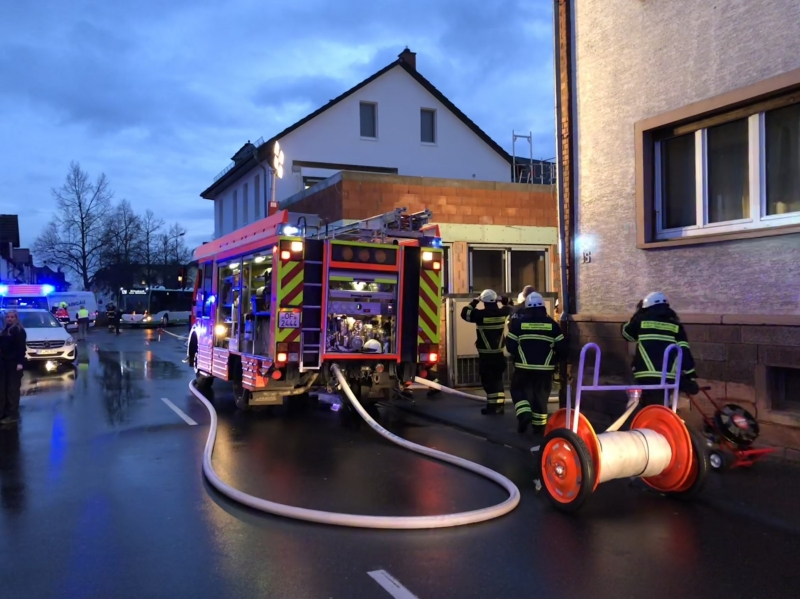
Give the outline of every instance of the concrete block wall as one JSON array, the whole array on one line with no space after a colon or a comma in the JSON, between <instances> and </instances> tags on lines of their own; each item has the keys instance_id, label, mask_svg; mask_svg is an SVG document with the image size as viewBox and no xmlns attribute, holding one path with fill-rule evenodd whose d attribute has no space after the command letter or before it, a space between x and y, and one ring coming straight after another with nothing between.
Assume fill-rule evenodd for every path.
<instances>
[{"instance_id":1,"label":"concrete block wall","mask_svg":"<svg viewBox=\"0 0 800 599\"><path fill-rule=\"evenodd\" d=\"M770 367L800 368L800 317L774 317L697 314L683 314L682 318L696 363L699 385L711 387L710 394L717 399L741 405L753 414L757 414L761 430L760 443L786 449L786 455L795 455L800 448L800 411L774 406L770 395L768 375ZM616 314L588 315L574 315L570 323L571 363L576 367L581 348L588 342L598 343L602 351L601 379L607 383L630 383L631 347L621 336L621 326L631 315ZM702 395L697 398L702 409L713 412L711 404ZM587 367L586 374L592 373L592 369Z\"/></svg>"}]
</instances>

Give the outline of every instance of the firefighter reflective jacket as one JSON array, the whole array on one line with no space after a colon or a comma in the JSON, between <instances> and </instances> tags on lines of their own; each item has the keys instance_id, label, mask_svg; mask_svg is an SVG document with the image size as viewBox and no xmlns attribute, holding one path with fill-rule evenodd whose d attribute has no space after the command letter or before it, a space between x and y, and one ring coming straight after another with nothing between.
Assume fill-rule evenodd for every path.
<instances>
[{"instance_id":1,"label":"firefighter reflective jacket","mask_svg":"<svg viewBox=\"0 0 800 599\"><path fill-rule=\"evenodd\" d=\"M557 363L568 356L567 343L558 324L548 316L545 308L537 307L533 308L525 308L514 313L510 319L507 347L509 353L515 361L515 368L538 371L553 371Z\"/></svg>"},{"instance_id":2,"label":"firefighter reflective jacket","mask_svg":"<svg viewBox=\"0 0 800 599\"><path fill-rule=\"evenodd\" d=\"M512 310L510 306L505 305L499 306L495 303L485 304L483 308L477 308L477 299L462 309L461 318L468 322L476 324L477 334L476 345L479 355L494 354L502 355L505 342L504 335L505 323Z\"/></svg>"},{"instance_id":3,"label":"firefighter reflective jacket","mask_svg":"<svg viewBox=\"0 0 800 599\"><path fill-rule=\"evenodd\" d=\"M627 323L622 326L622 334L625 339L637 344L636 352L633 363L634 378L661 377L664 355L668 345L675 344L682 348L682 377L695 378L695 365L686 334L675 313L668 306L656 305L639 312ZM675 379L675 358L677 353L673 351L670 356L667 379Z\"/></svg>"}]
</instances>

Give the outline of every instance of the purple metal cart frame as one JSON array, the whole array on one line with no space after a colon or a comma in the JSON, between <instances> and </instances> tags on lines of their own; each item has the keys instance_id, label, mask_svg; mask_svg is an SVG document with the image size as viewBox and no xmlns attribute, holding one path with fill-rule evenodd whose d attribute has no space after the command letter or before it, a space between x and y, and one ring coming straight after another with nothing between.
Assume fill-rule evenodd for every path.
<instances>
[{"instance_id":1,"label":"purple metal cart frame","mask_svg":"<svg viewBox=\"0 0 800 599\"><path fill-rule=\"evenodd\" d=\"M577 434L579 419L581 399L583 391L625 391L664 390L664 407L670 407L669 396L672 390L672 403L671 408L673 412L677 412L682 364L682 348L676 344L669 345L664 353L660 385L599 385L601 351L598 345L594 343L587 343L581 350L576 391L576 398L574 411L575 415L572 421L571 396L571 384L567 385L567 405L566 422L571 424L572 433ZM594 349L595 355L595 361L592 385L583 385L584 372L587 350ZM667 383L669 359L673 349L677 352L674 367L676 372L674 383Z\"/></svg>"}]
</instances>

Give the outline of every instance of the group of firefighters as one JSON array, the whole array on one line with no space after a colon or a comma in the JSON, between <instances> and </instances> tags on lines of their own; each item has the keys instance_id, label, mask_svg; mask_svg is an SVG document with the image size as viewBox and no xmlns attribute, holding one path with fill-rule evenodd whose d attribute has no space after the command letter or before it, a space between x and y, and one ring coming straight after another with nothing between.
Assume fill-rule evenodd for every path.
<instances>
[{"instance_id":1,"label":"group of firefighters","mask_svg":"<svg viewBox=\"0 0 800 599\"><path fill-rule=\"evenodd\" d=\"M547 406L556 365L568 358L568 346L560 327L547 313L543 297L529 286L520 295L516 305L490 289L485 290L467 306L462 309L461 318L476 325L476 346L479 356L479 374L488 404L480 411L485 415L503 414L505 401L503 378L507 367L506 351L515 360L510 390L520 433L525 433L530 426L535 434L543 434L548 418ZM666 296L660 292L652 292L640 301L633 316L622 328L622 335L627 341L636 343L636 352L632 366L634 380L643 385L660 385L663 357L667 347L676 343L682 350L681 389L691 394L698 392L694 362L685 331L677 315L670 307ZM661 403L664 393L657 389L642 392L640 407ZM667 379L675 380L675 354L671 356Z\"/></svg>"}]
</instances>

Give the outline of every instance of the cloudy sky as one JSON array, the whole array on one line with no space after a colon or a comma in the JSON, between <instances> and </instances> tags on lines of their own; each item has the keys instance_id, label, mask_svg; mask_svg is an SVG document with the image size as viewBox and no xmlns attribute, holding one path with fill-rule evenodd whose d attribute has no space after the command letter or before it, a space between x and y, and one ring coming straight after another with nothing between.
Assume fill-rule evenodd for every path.
<instances>
[{"instance_id":1,"label":"cloudy sky","mask_svg":"<svg viewBox=\"0 0 800 599\"><path fill-rule=\"evenodd\" d=\"M118 199L128 198L137 210L152 209L169 222L180 220L189 230L186 241L193 246L209 239L214 227L211 203L198 197L245 141L271 136L394 60L405 45L417 53L417 69L502 146L511 151L511 131L533 131L535 157L554 157L552 38L552 2L548 0L339 0L298 0L271 11L272 2L260 0L139 0L127 3L90 0L41 0L4 3L0 32L0 213L19 213L23 245L31 245L52 214L51 188L60 186L71 160L76 160L94 177L104 171Z\"/></svg>"}]
</instances>

